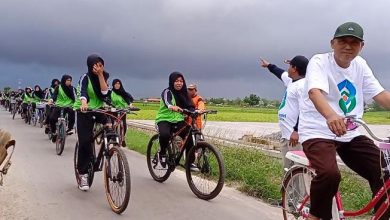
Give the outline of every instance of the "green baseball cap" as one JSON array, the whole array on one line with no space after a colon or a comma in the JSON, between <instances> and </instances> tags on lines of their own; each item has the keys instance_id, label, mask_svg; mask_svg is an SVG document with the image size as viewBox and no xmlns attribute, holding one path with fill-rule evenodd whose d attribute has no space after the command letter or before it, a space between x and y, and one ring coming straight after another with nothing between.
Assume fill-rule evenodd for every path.
<instances>
[{"instance_id":1,"label":"green baseball cap","mask_svg":"<svg viewBox=\"0 0 390 220\"><path fill-rule=\"evenodd\" d=\"M337 38L346 36L350 36L355 37L361 40L361 41L365 40L363 38L363 31L362 27L358 24L354 22L348 22L339 26L336 30L334 36L334 38Z\"/></svg>"}]
</instances>

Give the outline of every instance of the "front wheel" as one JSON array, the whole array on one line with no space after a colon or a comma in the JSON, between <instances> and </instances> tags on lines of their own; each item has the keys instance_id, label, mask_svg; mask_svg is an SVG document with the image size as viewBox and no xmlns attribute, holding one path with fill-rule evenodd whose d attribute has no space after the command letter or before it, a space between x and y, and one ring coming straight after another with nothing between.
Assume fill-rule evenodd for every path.
<instances>
[{"instance_id":1,"label":"front wheel","mask_svg":"<svg viewBox=\"0 0 390 220\"><path fill-rule=\"evenodd\" d=\"M159 157L158 157L160 149L159 139L159 135L155 134L150 140L147 147L147 165L150 173L153 179L158 182L162 182L166 181L169 177L171 173L171 169L169 169L169 165L167 164L166 163L166 167L162 167L161 163L159 161Z\"/></svg>"},{"instance_id":2,"label":"front wheel","mask_svg":"<svg viewBox=\"0 0 390 220\"><path fill-rule=\"evenodd\" d=\"M212 145L208 143L203 141L199 141L196 146L192 147L189 151L186 161L186 173L187 181L191 190L197 197L201 199L208 200L215 198L221 191L223 187L225 178L225 171L224 162L222 156L217 148ZM195 158L192 162L190 158ZM194 168L196 165L196 171Z\"/></svg>"},{"instance_id":3,"label":"front wheel","mask_svg":"<svg viewBox=\"0 0 390 220\"><path fill-rule=\"evenodd\" d=\"M305 167L297 167L288 174L285 177L282 188L282 207L284 220L297 219L307 219L309 214L310 204L310 197L309 199L311 181L315 174L309 169Z\"/></svg>"},{"instance_id":4,"label":"front wheel","mask_svg":"<svg viewBox=\"0 0 390 220\"><path fill-rule=\"evenodd\" d=\"M115 213L119 214L126 210L129 202L131 189L131 185L130 172L129 165L126 156L117 144L109 150L109 154L105 162L104 171L104 177L105 187L107 199L111 208Z\"/></svg>"},{"instance_id":5,"label":"front wheel","mask_svg":"<svg viewBox=\"0 0 390 220\"><path fill-rule=\"evenodd\" d=\"M65 124L64 122L59 122L59 125L57 129L56 149L56 151L57 155L61 155L64 149L65 141L66 139Z\"/></svg>"}]
</instances>

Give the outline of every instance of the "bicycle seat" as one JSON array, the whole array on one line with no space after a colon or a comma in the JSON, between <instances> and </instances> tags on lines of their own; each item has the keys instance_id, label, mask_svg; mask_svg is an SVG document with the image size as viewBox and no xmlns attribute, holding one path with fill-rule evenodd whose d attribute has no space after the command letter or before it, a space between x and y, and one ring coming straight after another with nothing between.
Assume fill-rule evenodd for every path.
<instances>
[{"instance_id":1,"label":"bicycle seat","mask_svg":"<svg viewBox=\"0 0 390 220\"><path fill-rule=\"evenodd\" d=\"M288 153L287 151L286 158L287 158L294 162L307 166L309 166L309 161L306 156L304 152L302 151L289 151Z\"/></svg>"}]
</instances>

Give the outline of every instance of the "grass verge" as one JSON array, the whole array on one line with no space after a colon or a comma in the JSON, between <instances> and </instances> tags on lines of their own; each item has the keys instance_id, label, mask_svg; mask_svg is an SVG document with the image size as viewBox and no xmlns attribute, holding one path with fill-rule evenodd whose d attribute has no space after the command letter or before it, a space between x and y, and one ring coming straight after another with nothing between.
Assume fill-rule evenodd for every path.
<instances>
[{"instance_id":1,"label":"grass verge","mask_svg":"<svg viewBox=\"0 0 390 220\"><path fill-rule=\"evenodd\" d=\"M236 187L239 190L247 194L261 199L267 202L277 200L281 198L281 193L280 193L282 177L283 176L281 160L267 156L258 150L250 148L243 148L223 146L215 144L219 149L224 158L226 174L225 184ZM342 172L342 181L340 185L345 210L356 210L361 208L371 199L371 194L367 183L356 175L345 172ZM146 155L146 150L149 139L154 134L130 128L127 131L126 141L130 149Z\"/></svg>"}]
</instances>

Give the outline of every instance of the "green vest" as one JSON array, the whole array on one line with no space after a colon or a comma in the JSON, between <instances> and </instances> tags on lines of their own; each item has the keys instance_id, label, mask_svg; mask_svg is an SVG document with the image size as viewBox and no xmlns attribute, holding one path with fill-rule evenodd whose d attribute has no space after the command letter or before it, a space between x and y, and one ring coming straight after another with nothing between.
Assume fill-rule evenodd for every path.
<instances>
[{"instance_id":1,"label":"green vest","mask_svg":"<svg viewBox=\"0 0 390 220\"><path fill-rule=\"evenodd\" d=\"M128 106L128 105L124 98L113 91L111 93L111 98L112 104L115 108L122 109L127 108Z\"/></svg>"},{"instance_id":2,"label":"green vest","mask_svg":"<svg viewBox=\"0 0 390 220\"><path fill-rule=\"evenodd\" d=\"M36 104L42 100L34 94L33 93L32 102Z\"/></svg>"},{"instance_id":3,"label":"green vest","mask_svg":"<svg viewBox=\"0 0 390 220\"><path fill-rule=\"evenodd\" d=\"M102 107L103 106L103 102L96 94L93 88L92 83L88 76L85 77L88 77L88 81L87 92L89 100L88 101L88 108L93 109L97 109ZM81 91L80 84L77 88L77 97L75 102L73 106L73 109L78 110L76 109L80 109L81 105L81 99L80 101Z\"/></svg>"},{"instance_id":4,"label":"green vest","mask_svg":"<svg viewBox=\"0 0 390 220\"><path fill-rule=\"evenodd\" d=\"M30 97L25 93L23 97L23 103L29 103L27 104L31 103L32 99L31 97Z\"/></svg>"},{"instance_id":5,"label":"green vest","mask_svg":"<svg viewBox=\"0 0 390 220\"><path fill-rule=\"evenodd\" d=\"M58 90L57 98L56 103L57 106L62 107L69 107L73 105L74 103L74 102L71 98L67 96L63 89L61 85L59 85Z\"/></svg>"},{"instance_id":6,"label":"green vest","mask_svg":"<svg viewBox=\"0 0 390 220\"><path fill-rule=\"evenodd\" d=\"M184 117L181 113L172 111L173 110L168 109L168 108L164 103L162 98L160 101L160 107L157 114L156 119L156 124L162 121L167 121L172 123L176 123L182 121L184 121ZM172 104L175 105L176 105L175 99L173 95L172 100Z\"/></svg>"}]
</instances>

